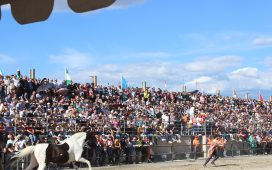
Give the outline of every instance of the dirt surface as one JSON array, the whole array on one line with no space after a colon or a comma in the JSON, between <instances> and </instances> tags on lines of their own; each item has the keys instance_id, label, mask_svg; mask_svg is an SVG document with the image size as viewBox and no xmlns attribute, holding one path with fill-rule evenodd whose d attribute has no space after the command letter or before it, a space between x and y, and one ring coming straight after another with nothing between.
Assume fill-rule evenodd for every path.
<instances>
[{"instance_id":1,"label":"dirt surface","mask_svg":"<svg viewBox=\"0 0 272 170\"><path fill-rule=\"evenodd\" d=\"M272 155L264 155L260 156L251 156L237 157L223 158L216 161L216 166L213 166L209 163L205 169L202 165L204 161L206 160L202 159L195 161L191 161L187 160L185 161L181 161L154 163L147 163L128 165L115 166L99 167L94 167L91 169L96 170L209 170L207 169L214 170L227 170L225 169L232 170L272 170ZM79 170L88 170L85 168L81 169Z\"/></svg>"}]
</instances>

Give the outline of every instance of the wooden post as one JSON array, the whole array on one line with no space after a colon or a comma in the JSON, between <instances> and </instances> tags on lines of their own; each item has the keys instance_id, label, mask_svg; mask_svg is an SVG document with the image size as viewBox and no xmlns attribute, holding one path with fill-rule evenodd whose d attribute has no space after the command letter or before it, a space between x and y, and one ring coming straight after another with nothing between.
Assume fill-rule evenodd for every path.
<instances>
[{"instance_id":1,"label":"wooden post","mask_svg":"<svg viewBox=\"0 0 272 170\"><path fill-rule=\"evenodd\" d=\"M204 135L202 137L202 147L204 155L204 158L207 158L208 154L208 153L207 150L208 152L207 147L208 149L207 144L207 137L208 136Z\"/></svg>"}]
</instances>

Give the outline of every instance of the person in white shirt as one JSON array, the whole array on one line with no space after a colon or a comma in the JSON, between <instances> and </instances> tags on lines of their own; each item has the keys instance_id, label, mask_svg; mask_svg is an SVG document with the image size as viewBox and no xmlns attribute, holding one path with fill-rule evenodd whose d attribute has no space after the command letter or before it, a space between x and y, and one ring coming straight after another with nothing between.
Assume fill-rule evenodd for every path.
<instances>
[{"instance_id":1,"label":"person in white shirt","mask_svg":"<svg viewBox=\"0 0 272 170\"><path fill-rule=\"evenodd\" d=\"M19 139L15 142L15 151L19 151L25 148L27 146L26 142L27 143L23 135L21 135L17 138Z\"/></svg>"}]
</instances>

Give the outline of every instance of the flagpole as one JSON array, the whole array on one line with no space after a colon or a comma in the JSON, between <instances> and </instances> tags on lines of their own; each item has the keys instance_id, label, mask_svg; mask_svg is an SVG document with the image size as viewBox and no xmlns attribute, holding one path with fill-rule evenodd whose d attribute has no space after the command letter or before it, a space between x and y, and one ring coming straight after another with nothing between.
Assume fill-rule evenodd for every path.
<instances>
[{"instance_id":1,"label":"flagpole","mask_svg":"<svg viewBox=\"0 0 272 170\"><path fill-rule=\"evenodd\" d=\"M122 90L122 73L120 73L120 86Z\"/></svg>"}]
</instances>

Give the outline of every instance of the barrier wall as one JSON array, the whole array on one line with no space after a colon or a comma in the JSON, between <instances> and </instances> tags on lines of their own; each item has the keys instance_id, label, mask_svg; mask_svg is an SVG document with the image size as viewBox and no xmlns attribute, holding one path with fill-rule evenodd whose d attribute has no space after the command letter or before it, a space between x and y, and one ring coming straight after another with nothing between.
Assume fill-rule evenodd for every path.
<instances>
[{"instance_id":1,"label":"barrier wall","mask_svg":"<svg viewBox=\"0 0 272 170\"><path fill-rule=\"evenodd\" d=\"M192 145L192 136L182 136L181 139L181 143L171 143L159 141L151 146L151 158L152 162L158 162L178 160L194 159L205 158L208 149L204 150L210 146L201 143L201 149L197 153L195 149ZM246 142L228 140L225 146L224 156L232 156L251 155L255 154L249 146L250 145ZM131 150L130 158L131 156L131 163L142 162L146 161L148 159L140 159L146 157L146 153L142 152L137 152L135 148ZM93 152L95 157L91 158L91 157L88 158L94 166L97 159L103 159L104 163L103 165L96 165L97 166L103 166L109 164L109 157L107 156L100 158ZM24 169L28 164L29 158L17 163L16 169ZM125 164L126 159L126 155L124 151L122 151L118 159L119 161L115 165ZM272 154L272 148L259 148L262 154ZM85 164L80 166L85 167Z\"/></svg>"}]
</instances>

